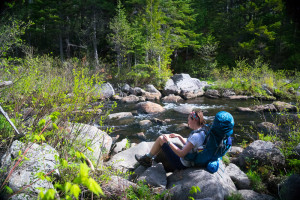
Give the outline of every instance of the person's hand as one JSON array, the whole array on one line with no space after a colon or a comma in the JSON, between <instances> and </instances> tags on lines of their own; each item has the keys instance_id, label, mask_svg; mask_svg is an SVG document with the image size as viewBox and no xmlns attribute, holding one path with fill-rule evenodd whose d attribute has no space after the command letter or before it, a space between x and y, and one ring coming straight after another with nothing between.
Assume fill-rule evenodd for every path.
<instances>
[{"instance_id":1,"label":"person's hand","mask_svg":"<svg viewBox=\"0 0 300 200\"><path fill-rule=\"evenodd\" d=\"M171 138L181 137L180 136L179 134L178 134L172 133L168 136Z\"/></svg>"},{"instance_id":2,"label":"person's hand","mask_svg":"<svg viewBox=\"0 0 300 200\"><path fill-rule=\"evenodd\" d=\"M167 135L163 135L163 138L164 142L168 142L169 141L169 137Z\"/></svg>"}]
</instances>

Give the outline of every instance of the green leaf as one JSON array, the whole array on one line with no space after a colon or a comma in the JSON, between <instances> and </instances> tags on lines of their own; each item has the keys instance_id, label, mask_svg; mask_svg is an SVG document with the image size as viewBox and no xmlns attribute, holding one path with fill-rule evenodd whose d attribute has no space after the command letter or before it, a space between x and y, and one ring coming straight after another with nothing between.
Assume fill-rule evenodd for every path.
<instances>
[{"instance_id":1,"label":"green leaf","mask_svg":"<svg viewBox=\"0 0 300 200\"><path fill-rule=\"evenodd\" d=\"M64 185L64 191L67 193L70 189L72 185L70 182L66 182Z\"/></svg>"},{"instance_id":2,"label":"green leaf","mask_svg":"<svg viewBox=\"0 0 300 200\"><path fill-rule=\"evenodd\" d=\"M70 187L70 192L77 200L78 198L78 197L81 191L78 185L77 184L73 184L71 188Z\"/></svg>"},{"instance_id":3,"label":"green leaf","mask_svg":"<svg viewBox=\"0 0 300 200\"><path fill-rule=\"evenodd\" d=\"M56 191L53 189L49 189L46 193L42 199L43 200L54 200L55 198Z\"/></svg>"},{"instance_id":4,"label":"green leaf","mask_svg":"<svg viewBox=\"0 0 300 200\"><path fill-rule=\"evenodd\" d=\"M38 126L41 128L46 124L46 120L44 119L43 119L38 122Z\"/></svg>"},{"instance_id":5,"label":"green leaf","mask_svg":"<svg viewBox=\"0 0 300 200\"><path fill-rule=\"evenodd\" d=\"M52 123L53 127L54 130L58 130L58 126L54 123Z\"/></svg>"},{"instance_id":6,"label":"green leaf","mask_svg":"<svg viewBox=\"0 0 300 200\"><path fill-rule=\"evenodd\" d=\"M8 194L12 194L13 192L13 191L10 187L6 185L5 188L5 189Z\"/></svg>"},{"instance_id":7,"label":"green leaf","mask_svg":"<svg viewBox=\"0 0 300 200\"><path fill-rule=\"evenodd\" d=\"M87 147L88 150L92 152L94 152L94 151L91 147Z\"/></svg>"},{"instance_id":8,"label":"green leaf","mask_svg":"<svg viewBox=\"0 0 300 200\"><path fill-rule=\"evenodd\" d=\"M88 186L87 184L88 189L94 193L98 196L100 195L98 194L104 195L104 194L100 186L93 178L89 178L88 181Z\"/></svg>"}]
</instances>

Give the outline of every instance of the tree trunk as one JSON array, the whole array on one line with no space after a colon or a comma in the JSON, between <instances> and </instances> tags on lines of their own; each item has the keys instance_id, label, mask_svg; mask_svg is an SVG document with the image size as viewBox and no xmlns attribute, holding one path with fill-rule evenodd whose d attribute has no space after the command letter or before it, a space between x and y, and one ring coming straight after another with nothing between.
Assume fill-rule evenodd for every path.
<instances>
[{"instance_id":1,"label":"tree trunk","mask_svg":"<svg viewBox=\"0 0 300 200\"><path fill-rule=\"evenodd\" d=\"M94 10L93 21L93 42L94 54L94 58L97 66L98 65L99 65L98 55L97 48L97 39L96 34L97 34L96 30L97 32L96 25L96 15Z\"/></svg>"}]
</instances>

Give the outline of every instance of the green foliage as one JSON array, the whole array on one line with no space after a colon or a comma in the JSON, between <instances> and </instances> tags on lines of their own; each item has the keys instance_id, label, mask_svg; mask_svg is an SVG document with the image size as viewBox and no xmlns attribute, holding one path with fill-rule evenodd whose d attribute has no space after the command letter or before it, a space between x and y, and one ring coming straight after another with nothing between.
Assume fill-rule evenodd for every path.
<instances>
[{"instance_id":1,"label":"green foliage","mask_svg":"<svg viewBox=\"0 0 300 200\"><path fill-rule=\"evenodd\" d=\"M229 155L226 153L227 154L223 156L222 159L225 165L229 165L230 163Z\"/></svg>"},{"instance_id":2,"label":"green foliage","mask_svg":"<svg viewBox=\"0 0 300 200\"><path fill-rule=\"evenodd\" d=\"M151 188L142 181L138 181L137 186L137 187L130 186L127 190L126 188L126 194L125 194L127 199L134 200L144 199L145 200L155 200L164 199L165 194L166 192L161 193L163 194L154 194L154 193Z\"/></svg>"},{"instance_id":3,"label":"green foliage","mask_svg":"<svg viewBox=\"0 0 300 200\"><path fill-rule=\"evenodd\" d=\"M197 194L199 192L201 192L201 188L200 190L199 186L192 186L189 192L190 195ZM190 196L187 198L193 200L195 199L191 196Z\"/></svg>"},{"instance_id":4,"label":"green foliage","mask_svg":"<svg viewBox=\"0 0 300 200\"><path fill-rule=\"evenodd\" d=\"M266 191L266 187L262 181L262 180L258 173L254 171L250 170L246 173L251 182L251 185L253 189L254 190L258 192L264 192Z\"/></svg>"},{"instance_id":5,"label":"green foliage","mask_svg":"<svg viewBox=\"0 0 300 200\"><path fill-rule=\"evenodd\" d=\"M230 195L225 198L225 200L244 200L244 199L240 193L231 193Z\"/></svg>"}]
</instances>

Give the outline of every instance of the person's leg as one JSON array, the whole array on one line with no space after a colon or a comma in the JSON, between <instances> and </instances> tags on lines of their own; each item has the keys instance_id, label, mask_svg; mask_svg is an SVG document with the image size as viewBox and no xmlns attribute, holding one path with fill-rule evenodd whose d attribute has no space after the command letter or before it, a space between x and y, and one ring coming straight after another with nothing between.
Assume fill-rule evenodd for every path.
<instances>
[{"instance_id":1,"label":"person's leg","mask_svg":"<svg viewBox=\"0 0 300 200\"><path fill-rule=\"evenodd\" d=\"M146 166L148 167L152 165L152 157L158 154L160 150L162 145L164 144L163 136L159 136L156 140L151 149L149 153L142 156L136 154L135 157L136 159L141 165Z\"/></svg>"}]
</instances>

